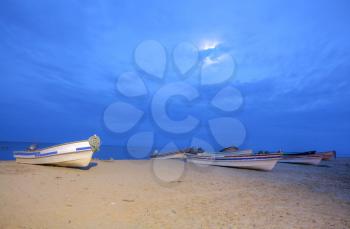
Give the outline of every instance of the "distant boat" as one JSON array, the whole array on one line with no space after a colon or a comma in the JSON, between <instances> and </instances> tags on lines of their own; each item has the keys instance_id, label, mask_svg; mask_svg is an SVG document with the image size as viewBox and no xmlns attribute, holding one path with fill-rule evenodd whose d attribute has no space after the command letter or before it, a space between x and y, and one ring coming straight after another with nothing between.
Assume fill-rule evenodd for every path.
<instances>
[{"instance_id":1,"label":"distant boat","mask_svg":"<svg viewBox=\"0 0 350 229\"><path fill-rule=\"evenodd\" d=\"M325 152L318 152L318 154L320 154L322 156L322 160L330 160L336 158L336 151L327 151Z\"/></svg>"},{"instance_id":2,"label":"distant boat","mask_svg":"<svg viewBox=\"0 0 350 229\"><path fill-rule=\"evenodd\" d=\"M239 148L235 146L231 146L224 148L219 151L221 152L234 152L239 150Z\"/></svg>"},{"instance_id":3,"label":"distant boat","mask_svg":"<svg viewBox=\"0 0 350 229\"><path fill-rule=\"evenodd\" d=\"M45 148L41 149L36 149L35 145L30 146L26 151L14 151L14 157L16 158L16 162L20 163L29 164L52 165L60 166L73 167L84 167L88 166L91 160L93 153L99 150L101 142L98 136L94 135L87 140L78 141L66 143Z\"/></svg>"},{"instance_id":4,"label":"distant boat","mask_svg":"<svg viewBox=\"0 0 350 229\"><path fill-rule=\"evenodd\" d=\"M201 148L195 148L191 147L189 148L188 148L176 151L163 153L159 153L158 150L155 150L151 156L151 158L156 159L183 159L185 158L185 154L196 154L204 152Z\"/></svg>"},{"instance_id":5,"label":"distant boat","mask_svg":"<svg viewBox=\"0 0 350 229\"><path fill-rule=\"evenodd\" d=\"M249 149L241 150L238 149L233 151L229 150L222 150L218 152L204 152L207 154L214 154L218 156L219 155L253 155L253 150Z\"/></svg>"},{"instance_id":6,"label":"distant boat","mask_svg":"<svg viewBox=\"0 0 350 229\"><path fill-rule=\"evenodd\" d=\"M289 155L293 156L300 155L307 155L316 154L316 151L312 150L314 151L297 152L283 152L283 155Z\"/></svg>"},{"instance_id":7,"label":"distant boat","mask_svg":"<svg viewBox=\"0 0 350 229\"><path fill-rule=\"evenodd\" d=\"M159 159L183 159L185 157L183 152L179 151L177 152L164 153L158 154L154 154L150 157L152 158Z\"/></svg>"},{"instance_id":8,"label":"distant boat","mask_svg":"<svg viewBox=\"0 0 350 229\"><path fill-rule=\"evenodd\" d=\"M206 165L224 166L227 167L241 168L259 170L269 171L273 169L278 161L281 157L281 154L254 155L236 155L232 154L224 155L220 153L215 154L209 153L204 152L204 153L196 155L187 155L187 161L192 163Z\"/></svg>"},{"instance_id":9,"label":"distant boat","mask_svg":"<svg viewBox=\"0 0 350 229\"><path fill-rule=\"evenodd\" d=\"M322 159L322 155L318 154L316 154L316 151L306 151L308 152L294 153L283 153L280 162L285 163L308 164L306 165L319 165Z\"/></svg>"}]
</instances>

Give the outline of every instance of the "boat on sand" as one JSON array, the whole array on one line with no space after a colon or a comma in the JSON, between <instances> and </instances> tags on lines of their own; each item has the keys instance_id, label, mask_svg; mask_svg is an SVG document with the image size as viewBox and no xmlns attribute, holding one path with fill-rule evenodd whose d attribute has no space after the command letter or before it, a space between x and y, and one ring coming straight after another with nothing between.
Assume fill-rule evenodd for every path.
<instances>
[{"instance_id":1,"label":"boat on sand","mask_svg":"<svg viewBox=\"0 0 350 229\"><path fill-rule=\"evenodd\" d=\"M91 160L93 153L99 150L101 142L98 136L95 135L86 140L72 142L56 145L49 147L41 149L37 149L34 144L25 151L14 151L14 157L16 158L16 162L20 163L29 164L52 165L70 167L84 167L88 166Z\"/></svg>"},{"instance_id":2,"label":"boat on sand","mask_svg":"<svg viewBox=\"0 0 350 229\"><path fill-rule=\"evenodd\" d=\"M336 158L336 151L328 151L324 152L318 152L318 154L322 155L322 160L330 160Z\"/></svg>"},{"instance_id":3,"label":"boat on sand","mask_svg":"<svg viewBox=\"0 0 350 229\"><path fill-rule=\"evenodd\" d=\"M283 153L280 162L285 163L305 164L308 165L319 165L322 159L322 155L318 154L316 154L316 151L306 151L308 152L294 153Z\"/></svg>"},{"instance_id":4,"label":"boat on sand","mask_svg":"<svg viewBox=\"0 0 350 229\"><path fill-rule=\"evenodd\" d=\"M217 155L220 154L225 154L242 155L251 155L253 154L253 150L249 149L242 150L235 146L229 146L231 147L227 147L222 149L218 152L214 153Z\"/></svg>"},{"instance_id":5,"label":"boat on sand","mask_svg":"<svg viewBox=\"0 0 350 229\"><path fill-rule=\"evenodd\" d=\"M241 155L227 154L217 153L217 154L205 152L197 155L187 154L187 161L192 163L204 165L211 165L229 167L249 169L269 171L273 169L280 158L281 160L281 154L275 153L277 154L255 155Z\"/></svg>"}]
</instances>

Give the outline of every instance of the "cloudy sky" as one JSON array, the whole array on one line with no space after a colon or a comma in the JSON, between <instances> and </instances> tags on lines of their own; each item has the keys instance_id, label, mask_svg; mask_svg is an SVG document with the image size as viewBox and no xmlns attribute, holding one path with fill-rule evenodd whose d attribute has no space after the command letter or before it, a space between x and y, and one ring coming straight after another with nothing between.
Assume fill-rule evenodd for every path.
<instances>
[{"instance_id":1,"label":"cloudy sky","mask_svg":"<svg viewBox=\"0 0 350 229\"><path fill-rule=\"evenodd\" d=\"M244 137L241 147L272 150L323 150L336 149L342 154L350 154L350 29L350 2L346 0L305 0L191 1L85 1L71 0L55 1L39 0L35 1L3 0L0 4L0 141L59 142L84 138L96 133L101 136L106 145L125 145L136 133L152 131L156 149L172 143L180 147L189 145L194 135L218 149L222 147L214 137L224 138L236 134L229 125L219 134L211 133L208 128L210 120L222 117L236 118L244 127ZM195 89L195 94L181 86L174 90L180 93L167 101L166 109L171 120L181 121L191 116L199 122L193 130L178 134L170 133L156 121L162 117L154 117L154 110L160 111L161 99L155 100L155 94L160 94L157 98L164 98L164 86L181 82ZM222 89L229 86L239 92L243 102L237 109L226 111L209 107L214 96ZM125 113L116 111L106 114L111 104L124 103L124 111L128 109L125 104L131 105L143 114L135 127L118 134L118 120L127 122L137 116L132 111ZM215 78L226 74L234 69L228 80L212 85L201 85L200 77L207 76ZM184 49L191 55L198 55L194 61L182 51L175 52L176 47L183 42L193 45L194 50ZM151 45L141 50L141 58L136 48L150 40L155 41L165 50L164 54ZM217 102L223 107L235 106L228 94L222 93ZM130 73L136 75L135 80L125 80L118 85L121 75ZM162 78L152 76L149 71L161 69ZM124 94L135 94L145 89L147 94L130 98ZM206 64L215 66L210 71L202 72ZM195 96L193 100L184 97L183 93ZM142 145L142 139L148 139L143 136L137 142ZM181 66L187 69L186 73L181 72ZM141 63L146 57L146 68ZM225 62L226 57L233 58Z\"/></svg>"}]
</instances>

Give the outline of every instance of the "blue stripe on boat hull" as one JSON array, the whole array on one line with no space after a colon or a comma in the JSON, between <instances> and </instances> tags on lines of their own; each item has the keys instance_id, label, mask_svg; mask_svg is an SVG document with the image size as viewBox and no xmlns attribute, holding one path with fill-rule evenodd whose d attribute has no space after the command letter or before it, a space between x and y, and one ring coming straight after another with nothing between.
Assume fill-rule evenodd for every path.
<instances>
[{"instance_id":1,"label":"blue stripe on boat hull","mask_svg":"<svg viewBox=\"0 0 350 229\"><path fill-rule=\"evenodd\" d=\"M58 153L57 151L53 151L53 152L44 153L36 152L27 152L29 153L24 152L18 153L14 153L14 156L34 156L34 158L38 158L50 156L55 155L59 154ZM91 147L78 147L80 148L76 148L76 151L70 152L68 153L72 153L84 151L91 150Z\"/></svg>"},{"instance_id":2,"label":"blue stripe on boat hull","mask_svg":"<svg viewBox=\"0 0 350 229\"><path fill-rule=\"evenodd\" d=\"M76 148L76 152L77 151L90 150L92 148L90 147L78 147L80 148Z\"/></svg>"}]
</instances>

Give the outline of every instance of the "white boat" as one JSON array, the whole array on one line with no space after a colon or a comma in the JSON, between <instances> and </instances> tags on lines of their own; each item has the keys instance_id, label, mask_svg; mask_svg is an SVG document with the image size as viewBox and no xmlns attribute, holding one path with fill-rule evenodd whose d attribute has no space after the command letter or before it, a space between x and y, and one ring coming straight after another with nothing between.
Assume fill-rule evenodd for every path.
<instances>
[{"instance_id":1,"label":"white boat","mask_svg":"<svg viewBox=\"0 0 350 229\"><path fill-rule=\"evenodd\" d=\"M187 161L192 163L204 165L210 165L240 168L269 171L273 169L278 161L281 157L281 154L254 155L215 155L211 154L210 156L204 155L187 155Z\"/></svg>"},{"instance_id":2,"label":"white boat","mask_svg":"<svg viewBox=\"0 0 350 229\"><path fill-rule=\"evenodd\" d=\"M16 162L20 163L29 164L52 165L60 166L73 167L84 167L88 166L91 160L93 153L99 150L101 142L98 136L95 135L86 140L72 142L56 145L46 148L40 149L36 149L32 147L25 151L14 151L14 157L16 158Z\"/></svg>"},{"instance_id":3,"label":"white boat","mask_svg":"<svg viewBox=\"0 0 350 229\"><path fill-rule=\"evenodd\" d=\"M285 163L306 164L307 165L319 165L322 159L322 155L316 154L310 154L308 155L283 155L281 160L280 161L280 162Z\"/></svg>"}]
</instances>

